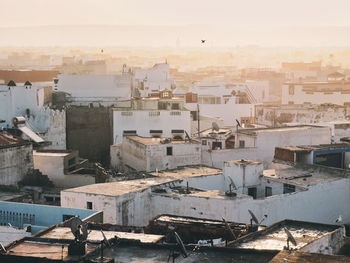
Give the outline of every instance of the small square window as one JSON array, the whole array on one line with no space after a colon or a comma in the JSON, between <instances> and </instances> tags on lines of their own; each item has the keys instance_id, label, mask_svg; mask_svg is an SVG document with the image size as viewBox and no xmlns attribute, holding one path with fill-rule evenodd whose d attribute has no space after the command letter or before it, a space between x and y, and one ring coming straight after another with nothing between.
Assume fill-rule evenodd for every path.
<instances>
[{"instance_id":1,"label":"small square window","mask_svg":"<svg viewBox=\"0 0 350 263\"><path fill-rule=\"evenodd\" d=\"M93 203L91 202L87 202L87 206L86 204L87 209L88 209L92 210L93 206Z\"/></svg>"},{"instance_id":2,"label":"small square window","mask_svg":"<svg viewBox=\"0 0 350 263\"><path fill-rule=\"evenodd\" d=\"M167 147L166 150L167 156L172 156L173 154L173 148L171 147Z\"/></svg>"},{"instance_id":3,"label":"small square window","mask_svg":"<svg viewBox=\"0 0 350 263\"><path fill-rule=\"evenodd\" d=\"M265 197L273 196L272 195L272 187L265 187Z\"/></svg>"},{"instance_id":4,"label":"small square window","mask_svg":"<svg viewBox=\"0 0 350 263\"><path fill-rule=\"evenodd\" d=\"M283 192L284 194L291 193L295 192L296 188L295 189L295 185L288 184L284 184L283 187Z\"/></svg>"},{"instance_id":5,"label":"small square window","mask_svg":"<svg viewBox=\"0 0 350 263\"><path fill-rule=\"evenodd\" d=\"M243 140L239 140L239 148L244 148L245 146L245 141Z\"/></svg>"},{"instance_id":6,"label":"small square window","mask_svg":"<svg viewBox=\"0 0 350 263\"><path fill-rule=\"evenodd\" d=\"M202 140L202 145L205 145L203 146L207 145L207 140Z\"/></svg>"}]
</instances>

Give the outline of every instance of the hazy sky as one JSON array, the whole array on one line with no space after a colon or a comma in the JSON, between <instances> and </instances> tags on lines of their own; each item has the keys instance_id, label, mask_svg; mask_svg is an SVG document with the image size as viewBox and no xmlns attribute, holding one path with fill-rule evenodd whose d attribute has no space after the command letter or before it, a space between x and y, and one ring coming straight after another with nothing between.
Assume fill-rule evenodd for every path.
<instances>
[{"instance_id":1,"label":"hazy sky","mask_svg":"<svg viewBox=\"0 0 350 263\"><path fill-rule=\"evenodd\" d=\"M1 19L0 26L50 25L83 24L144 25L171 25L206 24L253 25L307 25L326 25L349 26L350 22L349 12L350 8L350 0L171 0L53 0L0 0L1 11Z\"/></svg>"}]
</instances>

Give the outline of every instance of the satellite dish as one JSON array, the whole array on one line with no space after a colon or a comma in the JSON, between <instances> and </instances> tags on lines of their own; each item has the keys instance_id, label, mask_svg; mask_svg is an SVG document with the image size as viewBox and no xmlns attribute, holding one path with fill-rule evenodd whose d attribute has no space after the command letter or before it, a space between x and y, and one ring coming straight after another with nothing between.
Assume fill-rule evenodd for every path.
<instances>
[{"instance_id":1,"label":"satellite dish","mask_svg":"<svg viewBox=\"0 0 350 263\"><path fill-rule=\"evenodd\" d=\"M110 247L111 245L107 238L106 237L103 231L101 230L102 235L103 237L103 241L104 241L106 245Z\"/></svg>"},{"instance_id":2,"label":"satellite dish","mask_svg":"<svg viewBox=\"0 0 350 263\"><path fill-rule=\"evenodd\" d=\"M295 246L297 246L297 242L296 241L290 232L285 226L284 229L284 230L287 235L287 250L289 250L289 242L290 242Z\"/></svg>"},{"instance_id":3,"label":"satellite dish","mask_svg":"<svg viewBox=\"0 0 350 263\"><path fill-rule=\"evenodd\" d=\"M235 184L234 183L234 182L230 176L227 176L230 181L230 184L233 189L237 190L237 188Z\"/></svg>"},{"instance_id":4,"label":"satellite dish","mask_svg":"<svg viewBox=\"0 0 350 263\"><path fill-rule=\"evenodd\" d=\"M248 208L248 211L251 217L250 222L252 226L252 222L253 222L258 225L259 225L259 222L257 218L254 213L250 210Z\"/></svg>"},{"instance_id":5,"label":"satellite dish","mask_svg":"<svg viewBox=\"0 0 350 263\"><path fill-rule=\"evenodd\" d=\"M81 219L79 217L75 217L71 220L70 224L71 222L70 229L71 227L71 232L74 234L75 233L79 230L79 226L83 223Z\"/></svg>"},{"instance_id":6,"label":"satellite dish","mask_svg":"<svg viewBox=\"0 0 350 263\"><path fill-rule=\"evenodd\" d=\"M179 246L181 253L184 258L187 258L188 257L188 253L181 238L180 237L177 233L178 232L174 232L174 236L175 234L176 241Z\"/></svg>"},{"instance_id":7,"label":"satellite dish","mask_svg":"<svg viewBox=\"0 0 350 263\"><path fill-rule=\"evenodd\" d=\"M85 241L87 238L88 234L87 227L88 227L86 223L85 223L78 217L74 217L71 221L71 226L70 224L71 231L75 237L76 241Z\"/></svg>"},{"instance_id":8,"label":"satellite dish","mask_svg":"<svg viewBox=\"0 0 350 263\"><path fill-rule=\"evenodd\" d=\"M219 127L217 123L215 122L213 122L212 125L212 130L219 131L220 128Z\"/></svg>"}]
</instances>

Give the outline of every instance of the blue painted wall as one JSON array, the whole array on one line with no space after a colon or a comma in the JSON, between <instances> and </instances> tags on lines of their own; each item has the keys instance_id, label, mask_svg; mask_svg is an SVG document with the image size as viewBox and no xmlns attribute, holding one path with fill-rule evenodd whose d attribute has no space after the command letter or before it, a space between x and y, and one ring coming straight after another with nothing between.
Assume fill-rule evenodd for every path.
<instances>
[{"instance_id":1,"label":"blue painted wall","mask_svg":"<svg viewBox=\"0 0 350 263\"><path fill-rule=\"evenodd\" d=\"M28 204L12 202L6 202L0 201L0 219L0 223L3 224L11 223L13 225L22 228L24 224L28 225L28 223L40 227L45 227L61 223L63 220L63 215L67 215L78 216L83 219L97 212L98 211L93 210L81 209L67 208L55 206ZM34 215L34 219L31 223L27 222L23 222L23 220L19 220L19 218L27 218Z\"/></svg>"}]
</instances>

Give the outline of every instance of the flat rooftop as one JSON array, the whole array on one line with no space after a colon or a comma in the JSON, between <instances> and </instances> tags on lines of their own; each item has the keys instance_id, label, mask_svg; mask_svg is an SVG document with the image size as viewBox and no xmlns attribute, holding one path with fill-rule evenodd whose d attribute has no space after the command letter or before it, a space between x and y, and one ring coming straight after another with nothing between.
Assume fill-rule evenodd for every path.
<instances>
[{"instance_id":1,"label":"flat rooftop","mask_svg":"<svg viewBox=\"0 0 350 263\"><path fill-rule=\"evenodd\" d=\"M88 185L69 189L63 190L63 192L73 192L93 194L100 195L113 196L117 196L125 194L132 192L136 192L144 190L149 188L186 178L195 177L207 176L221 174L223 172L219 169L202 166L188 166L166 171L156 173L158 172L149 173L148 175L152 176L151 178L132 180L121 181L104 183Z\"/></svg>"},{"instance_id":2,"label":"flat rooftop","mask_svg":"<svg viewBox=\"0 0 350 263\"><path fill-rule=\"evenodd\" d=\"M350 174L341 169L337 169L332 167L328 167L315 165L299 165L293 166L285 164L279 163L272 163L272 169L266 170L263 171L263 175L268 178L281 180L284 183L288 183L297 185L303 187L307 187L311 185L339 180L347 177L347 174Z\"/></svg>"},{"instance_id":3,"label":"flat rooftop","mask_svg":"<svg viewBox=\"0 0 350 263\"><path fill-rule=\"evenodd\" d=\"M77 256L68 256L68 243L47 242L43 241L40 242L36 241L26 240L13 246L3 255L6 256L6 255L24 257L36 258L40 258L52 260L63 260L61 261L77 260L81 257ZM89 253L95 250L97 247L90 244L88 242L86 248L86 253ZM10 262L15 262L10 258L6 259Z\"/></svg>"},{"instance_id":4,"label":"flat rooftop","mask_svg":"<svg viewBox=\"0 0 350 263\"><path fill-rule=\"evenodd\" d=\"M229 249L231 248L220 248L200 247L194 251L190 252L188 257L184 259L181 255L174 261L177 262L196 263L200 262L211 263L243 263L247 262L252 263L267 263L274 257L275 253L265 253L251 252ZM113 248L104 250L105 256L113 258L117 262L139 263L142 262L153 263L168 262L168 258L172 248L170 247L158 247L127 245L121 245L114 249ZM178 248L174 249L178 252Z\"/></svg>"},{"instance_id":5,"label":"flat rooftop","mask_svg":"<svg viewBox=\"0 0 350 263\"><path fill-rule=\"evenodd\" d=\"M297 125L295 126L276 127L274 128L262 128L244 129L239 129L238 133L246 134L251 135L264 132L281 132L299 130L306 130L314 128L325 128L325 127L313 125Z\"/></svg>"},{"instance_id":6,"label":"flat rooftop","mask_svg":"<svg viewBox=\"0 0 350 263\"><path fill-rule=\"evenodd\" d=\"M134 192L142 191L151 187L174 181L174 179L165 177L161 178L153 178L134 180L122 181L105 183L95 184L88 185L75 188L72 188L61 191L64 192L69 192L82 193L99 195L112 196L118 196Z\"/></svg>"},{"instance_id":7,"label":"flat rooftop","mask_svg":"<svg viewBox=\"0 0 350 263\"><path fill-rule=\"evenodd\" d=\"M138 241L142 243L156 243L163 239L164 235L145 234L141 233L134 233L114 231L108 231L104 230L103 232L108 240L112 239L116 236L121 239L128 240L134 240ZM55 239L75 240L70 228L70 227L57 227L40 236L40 238ZM91 242L97 243L101 242L104 238L100 230L89 230L89 234L87 240Z\"/></svg>"},{"instance_id":8,"label":"flat rooftop","mask_svg":"<svg viewBox=\"0 0 350 263\"><path fill-rule=\"evenodd\" d=\"M183 144L187 143L188 144L192 143L198 144L199 142L193 140L192 139L190 143L188 140L174 140L170 138L157 138L149 137L131 136L127 136L128 139L139 143L147 146L154 145L162 145L179 144Z\"/></svg>"},{"instance_id":9,"label":"flat rooftop","mask_svg":"<svg viewBox=\"0 0 350 263\"><path fill-rule=\"evenodd\" d=\"M271 263L282 263L280 262L289 263L296 263L300 262L307 263L313 263L317 262L328 263L339 263L350 262L350 256L334 255L315 254L313 253L305 253L297 251L292 251L292 252L284 250L283 250L274 257L270 262Z\"/></svg>"},{"instance_id":10,"label":"flat rooftop","mask_svg":"<svg viewBox=\"0 0 350 263\"><path fill-rule=\"evenodd\" d=\"M300 249L313 241L318 239L337 230L343 226L321 224L299 221L285 220L272 225L264 230L250 234L231 242L230 247L240 248L244 249L269 250L283 250L287 243L287 235L284 228L287 228L297 242L297 246L290 244L292 248Z\"/></svg>"},{"instance_id":11,"label":"flat rooftop","mask_svg":"<svg viewBox=\"0 0 350 263\"><path fill-rule=\"evenodd\" d=\"M327 144L315 145L297 146L275 147L277 148L292 151L304 151L309 152L315 150L325 150L344 149L350 149L350 144L346 143L338 143L334 144Z\"/></svg>"},{"instance_id":12,"label":"flat rooftop","mask_svg":"<svg viewBox=\"0 0 350 263\"><path fill-rule=\"evenodd\" d=\"M239 160L232 160L224 161L228 163L233 163L242 165L255 164L253 165L261 164L261 162L254 161L252 160L241 159Z\"/></svg>"},{"instance_id":13,"label":"flat rooftop","mask_svg":"<svg viewBox=\"0 0 350 263\"><path fill-rule=\"evenodd\" d=\"M149 175L156 177L168 177L176 179L180 179L184 178L195 177L208 176L213 175L222 174L222 170L220 169L213 168L204 166L188 166L184 167L181 167L173 170L169 170L158 172L149 173Z\"/></svg>"}]
</instances>

